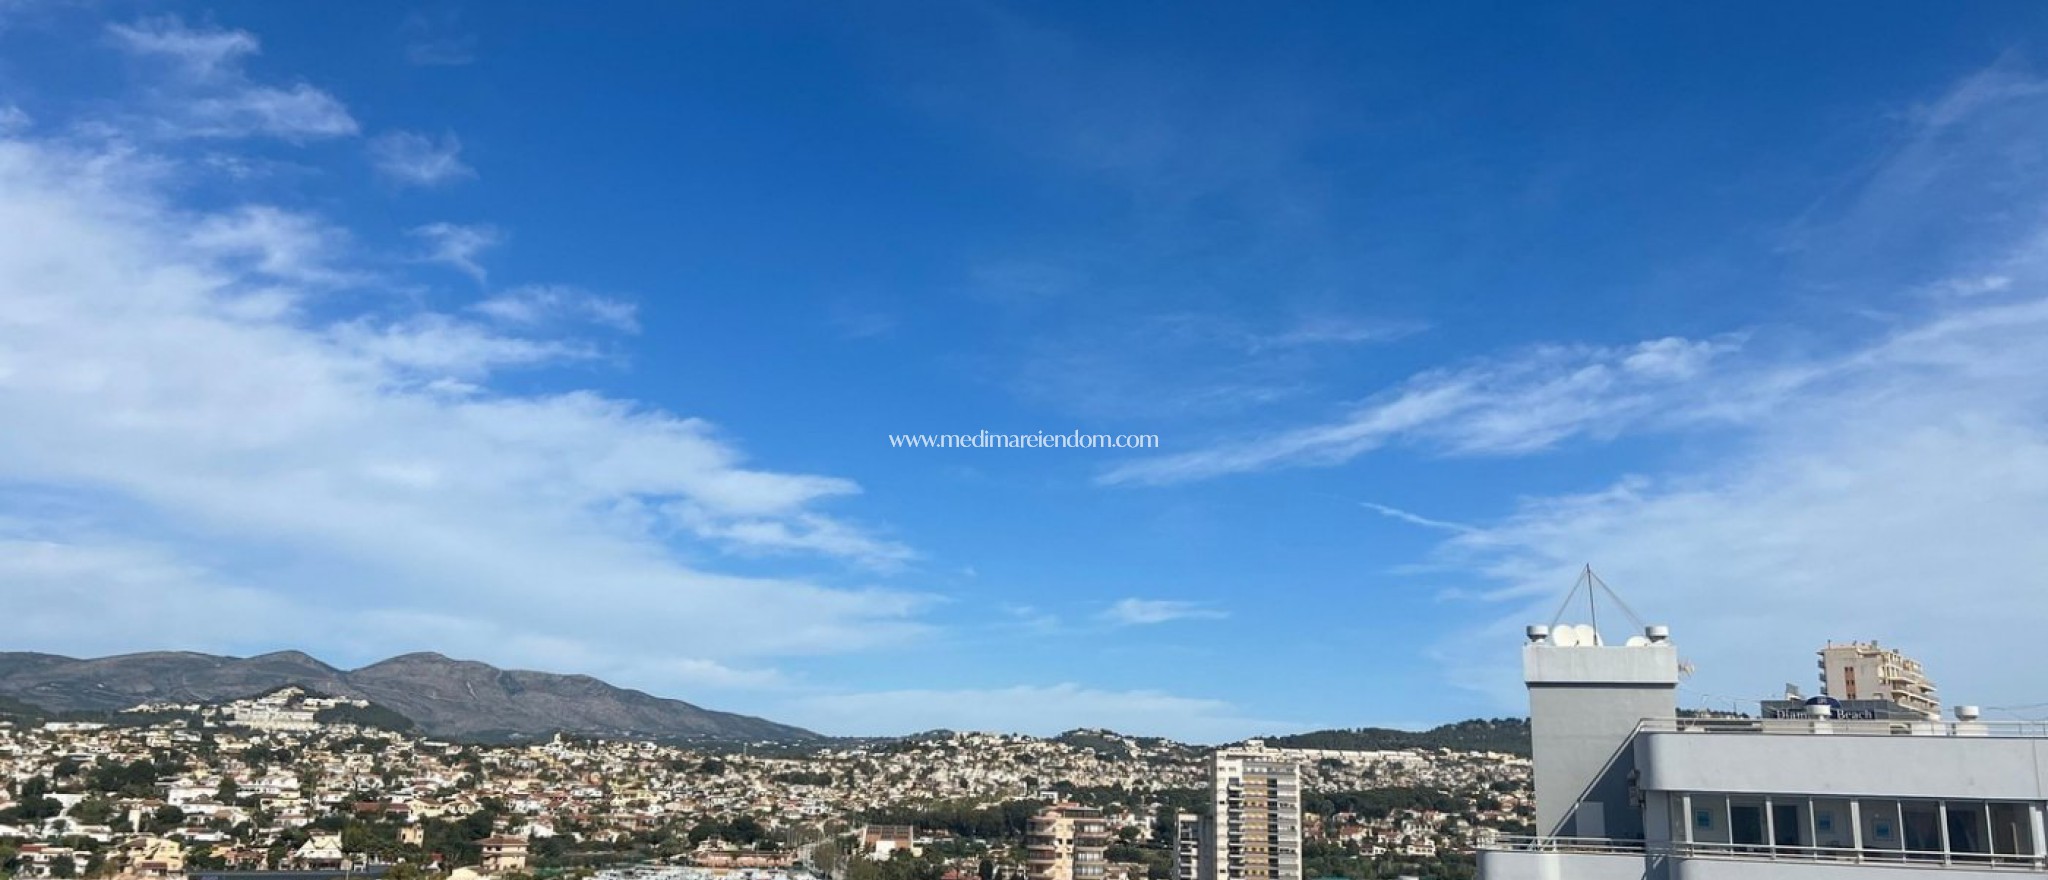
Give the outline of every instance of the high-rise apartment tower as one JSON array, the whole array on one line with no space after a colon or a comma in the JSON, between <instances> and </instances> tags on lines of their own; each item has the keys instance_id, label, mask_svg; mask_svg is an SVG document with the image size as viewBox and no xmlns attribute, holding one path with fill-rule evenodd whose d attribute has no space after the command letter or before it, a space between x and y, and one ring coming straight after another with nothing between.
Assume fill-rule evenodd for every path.
<instances>
[{"instance_id":1,"label":"high-rise apartment tower","mask_svg":"<svg viewBox=\"0 0 2048 880\"><path fill-rule=\"evenodd\" d=\"M1926 676L1920 664L1894 649L1881 647L1874 642L1830 643L1819 651L1820 681L1826 695L1845 701L1883 701L1925 716L1940 716L1940 704L1935 686Z\"/></svg>"},{"instance_id":2,"label":"high-rise apartment tower","mask_svg":"<svg viewBox=\"0 0 2048 880\"><path fill-rule=\"evenodd\" d=\"M1106 854L1109 838L1107 824L1100 810L1068 803L1049 806L1031 818L1027 833L1027 874L1030 880L1102 880L1107 869Z\"/></svg>"},{"instance_id":3,"label":"high-rise apartment tower","mask_svg":"<svg viewBox=\"0 0 2048 880\"><path fill-rule=\"evenodd\" d=\"M1296 760L1255 740L1242 747L1218 750L1211 757L1211 812L1201 860L1203 880L1303 880L1301 808L1301 770Z\"/></svg>"},{"instance_id":4,"label":"high-rise apartment tower","mask_svg":"<svg viewBox=\"0 0 2048 880\"><path fill-rule=\"evenodd\" d=\"M1204 875L1203 858L1203 842L1205 838L1205 822L1201 816L1193 813L1177 813L1174 833L1173 880L1201 880Z\"/></svg>"}]
</instances>

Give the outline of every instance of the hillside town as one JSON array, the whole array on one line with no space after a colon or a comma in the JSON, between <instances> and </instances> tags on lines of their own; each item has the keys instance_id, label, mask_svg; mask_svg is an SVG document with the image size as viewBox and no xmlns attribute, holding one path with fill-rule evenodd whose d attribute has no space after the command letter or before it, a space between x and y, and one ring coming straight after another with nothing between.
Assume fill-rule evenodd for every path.
<instances>
[{"instance_id":1,"label":"hillside town","mask_svg":"<svg viewBox=\"0 0 2048 880\"><path fill-rule=\"evenodd\" d=\"M733 748L558 736L526 744L477 744L423 738L370 704L287 689L219 705L149 703L100 721L17 719L0 725L0 870L22 878L114 877L165 880L238 871L322 871L405 877L445 874L457 878L579 873L614 865L658 863L716 869L812 870L838 877L1024 877L1024 837L1034 812L1052 803L1084 803L1101 812L1109 838L1107 878L1171 877L1174 815L1195 807L1207 782L1203 747L1082 730L1053 739L1007 734L942 732L901 739ZM1290 750L1302 773L1307 858L1365 863L1463 858L1498 831L1521 829L1531 817L1528 761L1508 753L1413 750Z\"/></svg>"}]
</instances>

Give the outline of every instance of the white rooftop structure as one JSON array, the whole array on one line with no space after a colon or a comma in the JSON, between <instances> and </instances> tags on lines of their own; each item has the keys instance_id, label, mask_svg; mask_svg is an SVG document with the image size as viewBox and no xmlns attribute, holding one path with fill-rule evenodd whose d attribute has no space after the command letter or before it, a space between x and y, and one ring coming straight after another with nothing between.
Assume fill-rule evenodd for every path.
<instances>
[{"instance_id":1,"label":"white rooftop structure","mask_svg":"<svg viewBox=\"0 0 2048 880\"><path fill-rule=\"evenodd\" d=\"M1810 717L1783 719L1679 719L1674 705L1679 662L1664 627L1649 627L1617 648L1577 627L1530 626L1523 672L1530 696L1538 821L1534 837L1502 838L1479 855L1481 880L1710 880L1858 878L1987 878L2048 871L2048 724L1981 722L1974 707L1957 707L1955 721L1846 721L1817 705Z\"/></svg>"}]
</instances>

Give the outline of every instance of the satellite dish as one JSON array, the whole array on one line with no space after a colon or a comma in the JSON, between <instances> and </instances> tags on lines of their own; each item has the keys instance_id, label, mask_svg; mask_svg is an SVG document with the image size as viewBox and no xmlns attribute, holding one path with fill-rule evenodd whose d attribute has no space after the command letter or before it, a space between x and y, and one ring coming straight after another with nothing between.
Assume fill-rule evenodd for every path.
<instances>
[{"instance_id":1,"label":"satellite dish","mask_svg":"<svg viewBox=\"0 0 2048 880\"><path fill-rule=\"evenodd\" d=\"M1649 639L1643 636L1632 636L1625 641L1626 647L1642 647L1647 646L1651 643Z\"/></svg>"},{"instance_id":2,"label":"satellite dish","mask_svg":"<svg viewBox=\"0 0 2048 880\"><path fill-rule=\"evenodd\" d=\"M1580 624L1575 626L1577 643L1582 646L1598 646L1602 643L1598 633L1590 624Z\"/></svg>"},{"instance_id":3,"label":"satellite dish","mask_svg":"<svg viewBox=\"0 0 2048 880\"><path fill-rule=\"evenodd\" d=\"M1553 645L1560 647L1571 647L1579 645L1577 628L1571 625L1565 625L1553 629L1550 639Z\"/></svg>"}]
</instances>

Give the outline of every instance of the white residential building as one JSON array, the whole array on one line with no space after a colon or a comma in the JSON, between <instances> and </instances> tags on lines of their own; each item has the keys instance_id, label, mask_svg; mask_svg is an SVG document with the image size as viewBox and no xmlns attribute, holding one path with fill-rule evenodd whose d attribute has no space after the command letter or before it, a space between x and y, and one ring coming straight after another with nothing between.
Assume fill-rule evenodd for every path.
<instances>
[{"instance_id":1,"label":"white residential building","mask_svg":"<svg viewBox=\"0 0 2048 880\"><path fill-rule=\"evenodd\" d=\"M1580 635L1559 639L1545 627L1530 627L1523 668L1530 695L1538 822L1535 837L1499 839L1480 853L1481 880L1772 880L1990 878L2047 871L2048 728L2038 723L1982 723L1973 707L1959 707L1956 722L1837 719L1832 706L1817 700L1806 718L1679 719L1676 712L1677 656L1660 626L1617 647Z\"/></svg>"},{"instance_id":2,"label":"white residential building","mask_svg":"<svg viewBox=\"0 0 2048 880\"><path fill-rule=\"evenodd\" d=\"M1210 760L1211 811L1201 860L1202 880L1302 880L1301 769L1294 757L1253 740L1244 747L1218 750Z\"/></svg>"},{"instance_id":3,"label":"white residential building","mask_svg":"<svg viewBox=\"0 0 2048 880\"><path fill-rule=\"evenodd\" d=\"M1924 715L1940 715L1940 704L1936 687L1926 676L1920 664L1895 649L1882 647L1874 642L1830 643L1818 652L1819 678L1826 695L1846 701L1870 700L1887 702Z\"/></svg>"}]
</instances>

